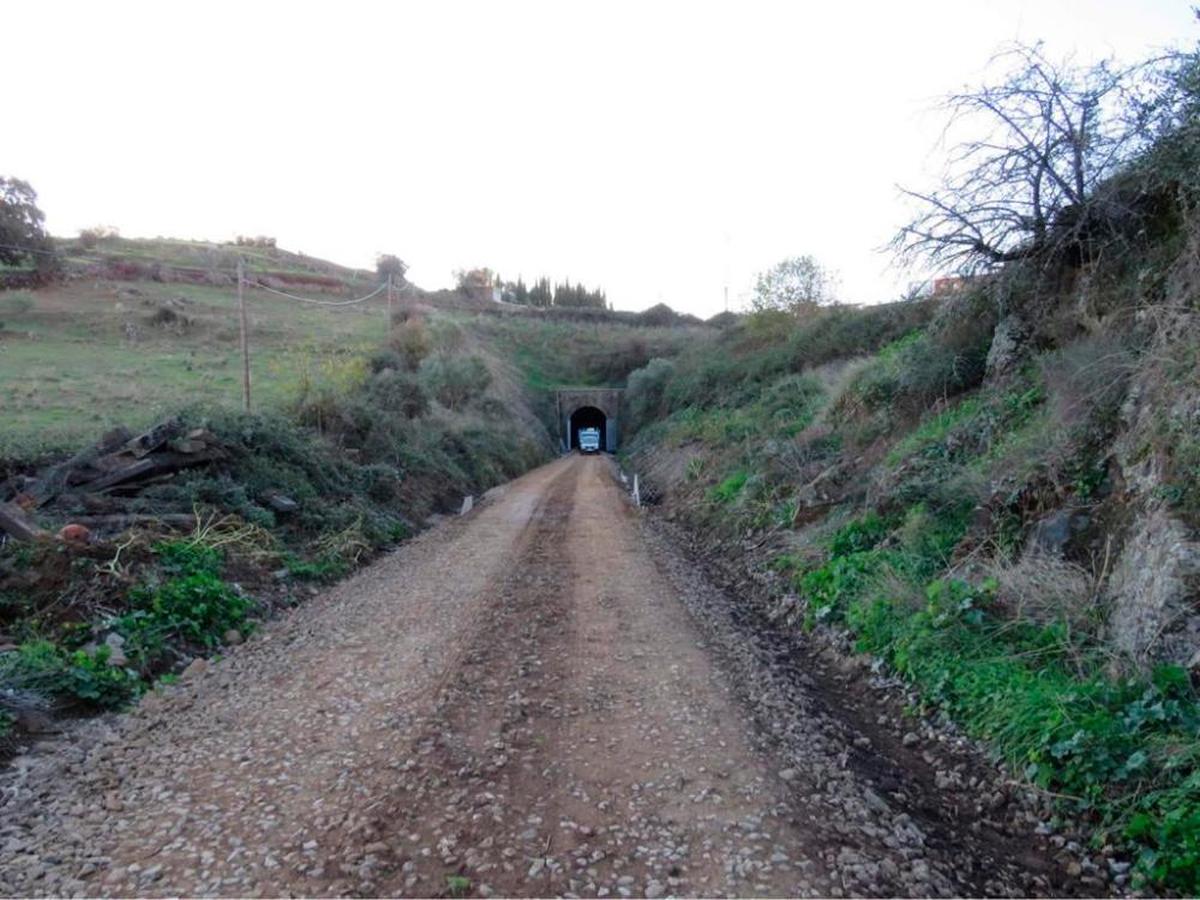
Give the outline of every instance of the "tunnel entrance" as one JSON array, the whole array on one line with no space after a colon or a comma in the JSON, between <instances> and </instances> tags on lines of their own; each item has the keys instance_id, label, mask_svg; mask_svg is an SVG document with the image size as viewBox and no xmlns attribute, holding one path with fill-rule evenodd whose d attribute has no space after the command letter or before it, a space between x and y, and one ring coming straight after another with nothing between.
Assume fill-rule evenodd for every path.
<instances>
[{"instance_id":1,"label":"tunnel entrance","mask_svg":"<svg viewBox=\"0 0 1200 900\"><path fill-rule=\"evenodd\" d=\"M570 417L570 425L569 432L570 438L569 449L577 449L579 445L579 434L582 429L589 428L599 429L600 443L600 450L606 452L608 448L607 433L607 416L599 409L592 406L583 406L573 412Z\"/></svg>"},{"instance_id":2,"label":"tunnel entrance","mask_svg":"<svg viewBox=\"0 0 1200 900\"><path fill-rule=\"evenodd\" d=\"M558 439L561 452L569 452L578 448L580 429L595 428L599 431L600 450L612 454L618 450L620 438L619 426L622 390L613 388L596 388L568 387L555 390L556 417L558 424Z\"/></svg>"}]
</instances>

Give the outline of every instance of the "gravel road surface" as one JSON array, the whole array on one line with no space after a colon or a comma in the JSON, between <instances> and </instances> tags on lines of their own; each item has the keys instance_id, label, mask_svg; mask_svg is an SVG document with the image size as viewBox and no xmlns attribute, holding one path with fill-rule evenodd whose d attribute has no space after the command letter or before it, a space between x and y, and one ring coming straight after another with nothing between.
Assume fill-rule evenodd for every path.
<instances>
[{"instance_id":1,"label":"gravel road surface","mask_svg":"<svg viewBox=\"0 0 1200 900\"><path fill-rule=\"evenodd\" d=\"M444 522L309 603L265 625L251 640L126 713L92 720L19 758L0 777L0 892L6 895L449 896L799 896L1101 893L1105 882L1081 886L1061 873L1066 863L995 811L1009 803L986 765L917 757L922 748L866 726L885 719L794 658L747 632L737 599L713 586L689 559L626 502L606 458L569 456L494 492L468 516ZM930 802L932 792L953 796L955 803Z\"/></svg>"}]
</instances>

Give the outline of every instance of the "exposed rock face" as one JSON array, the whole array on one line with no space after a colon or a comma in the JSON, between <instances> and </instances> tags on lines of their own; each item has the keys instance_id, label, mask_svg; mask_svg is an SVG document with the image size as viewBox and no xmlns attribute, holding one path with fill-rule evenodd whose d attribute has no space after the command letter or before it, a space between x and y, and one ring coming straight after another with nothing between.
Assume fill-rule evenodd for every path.
<instances>
[{"instance_id":1,"label":"exposed rock face","mask_svg":"<svg viewBox=\"0 0 1200 900\"><path fill-rule=\"evenodd\" d=\"M1200 612L1193 600L1200 577L1200 544L1190 539L1189 529L1159 506L1139 517L1130 532L1109 584L1111 637L1114 644L1142 663L1165 661L1188 665L1200 648Z\"/></svg>"},{"instance_id":2,"label":"exposed rock face","mask_svg":"<svg viewBox=\"0 0 1200 900\"><path fill-rule=\"evenodd\" d=\"M1032 531L1031 544L1035 551L1057 557L1062 557L1068 544L1073 538L1086 531L1091 523L1091 518L1085 511L1067 508L1056 511L1037 522Z\"/></svg>"},{"instance_id":3,"label":"exposed rock face","mask_svg":"<svg viewBox=\"0 0 1200 900\"><path fill-rule=\"evenodd\" d=\"M991 378L1003 375L1013 370L1024 358L1029 331L1028 327L1020 317L1011 314L1002 318L996 327L986 361L986 376Z\"/></svg>"},{"instance_id":4,"label":"exposed rock face","mask_svg":"<svg viewBox=\"0 0 1200 900\"><path fill-rule=\"evenodd\" d=\"M1108 583L1110 641L1119 649L1130 654L1140 665L1168 662L1193 666L1200 662L1200 605L1195 602L1200 585L1200 546L1193 528L1173 514L1160 498L1164 486L1170 481L1168 449L1150 438L1159 428L1159 418L1175 424L1181 433L1193 433L1200 421L1200 392L1165 373L1161 368L1152 366L1142 369L1133 379L1120 412L1122 430L1113 447L1127 504L1139 513L1123 539L1123 547ZM1169 340L1173 335L1168 321L1159 340Z\"/></svg>"}]
</instances>

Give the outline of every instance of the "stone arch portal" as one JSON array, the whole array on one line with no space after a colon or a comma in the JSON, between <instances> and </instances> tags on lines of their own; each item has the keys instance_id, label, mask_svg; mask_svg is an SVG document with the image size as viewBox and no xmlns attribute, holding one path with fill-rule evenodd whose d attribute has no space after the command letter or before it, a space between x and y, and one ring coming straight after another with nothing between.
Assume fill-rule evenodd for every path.
<instances>
[{"instance_id":1,"label":"stone arch portal","mask_svg":"<svg viewBox=\"0 0 1200 900\"><path fill-rule=\"evenodd\" d=\"M561 450L567 452L578 447L578 430L584 427L599 427L601 432L601 450L611 453L618 449L619 441L620 406L622 390L605 388L574 388L557 390L556 394Z\"/></svg>"}]
</instances>

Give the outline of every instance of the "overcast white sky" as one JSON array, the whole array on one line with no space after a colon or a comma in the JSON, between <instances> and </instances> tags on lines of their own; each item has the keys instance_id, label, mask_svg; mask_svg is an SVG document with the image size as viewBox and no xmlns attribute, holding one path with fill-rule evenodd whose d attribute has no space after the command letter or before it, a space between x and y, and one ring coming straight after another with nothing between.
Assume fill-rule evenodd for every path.
<instances>
[{"instance_id":1,"label":"overcast white sky","mask_svg":"<svg viewBox=\"0 0 1200 900\"><path fill-rule=\"evenodd\" d=\"M226 239L238 233L274 235L282 246L356 265L371 265L377 252L395 252L411 264L410 278L425 287L445 286L456 268L489 265L507 278L547 274L604 286L618 308L642 308L659 301L705 316L721 310L725 282L734 301L748 291L755 272L786 256L810 253L840 272L845 301L872 302L895 298L903 279L878 251L905 216L894 185L920 183L939 161L931 153L941 122L925 112L937 96L977 79L990 53L1004 41L1045 39L1051 52L1136 57L1153 47L1193 44L1200 35L1188 0L1032 0L929 2L649 2L205 3L41 2L6 4L2 58L8 77L0 171L32 181L53 232L65 235L104 222L129 235Z\"/></svg>"}]
</instances>

